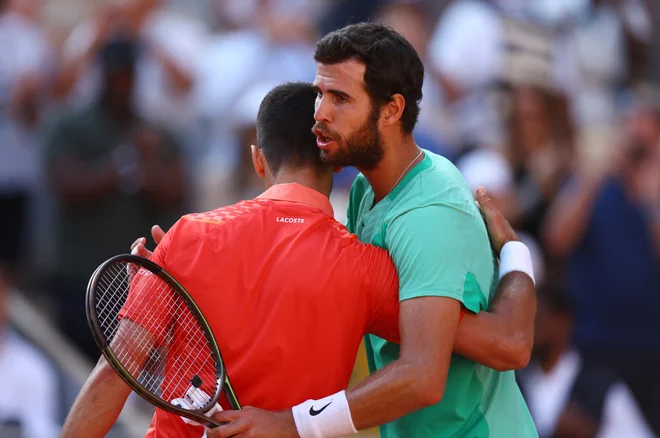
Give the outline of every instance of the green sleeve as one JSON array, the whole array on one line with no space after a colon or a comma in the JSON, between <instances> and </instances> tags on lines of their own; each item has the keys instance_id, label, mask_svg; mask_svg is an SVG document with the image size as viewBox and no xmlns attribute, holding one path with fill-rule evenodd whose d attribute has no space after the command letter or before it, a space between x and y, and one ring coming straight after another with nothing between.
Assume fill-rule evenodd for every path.
<instances>
[{"instance_id":1,"label":"green sleeve","mask_svg":"<svg viewBox=\"0 0 660 438\"><path fill-rule=\"evenodd\" d=\"M406 212L393 221L387 231L386 243L395 264L400 280L399 301L418 297L429 296L449 297L458 300L470 311L476 312L487 306L487 298L476 279L485 277L482 273L492 270L492 259L485 230L481 229L471 213L449 205L434 204Z\"/></svg>"}]
</instances>

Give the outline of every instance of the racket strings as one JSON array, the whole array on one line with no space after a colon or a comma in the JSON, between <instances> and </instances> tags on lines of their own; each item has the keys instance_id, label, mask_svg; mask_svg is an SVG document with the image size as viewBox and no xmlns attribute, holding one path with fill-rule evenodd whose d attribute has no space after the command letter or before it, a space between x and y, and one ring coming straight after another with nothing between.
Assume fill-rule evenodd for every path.
<instances>
[{"instance_id":1,"label":"racket strings","mask_svg":"<svg viewBox=\"0 0 660 438\"><path fill-rule=\"evenodd\" d=\"M217 378L217 364L206 334L184 300L166 280L130 262L122 261L108 266L97 281L95 303L98 323L104 336L120 363L146 390L170 403L175 399L187 396L201 408L205 408L219 390ZM201 381L198 390L191 390L191 383L196 375Z\"/></svg>"}]
</instances>

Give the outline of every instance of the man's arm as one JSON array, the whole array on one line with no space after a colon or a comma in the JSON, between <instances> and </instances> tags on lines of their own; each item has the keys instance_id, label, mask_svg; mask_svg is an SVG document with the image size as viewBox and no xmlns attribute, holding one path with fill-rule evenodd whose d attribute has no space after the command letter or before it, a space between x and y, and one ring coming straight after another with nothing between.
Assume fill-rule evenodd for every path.
<instances>
[{"instance_id":1,"label":"man's arm","mask_svg":"<svg viewBox=\"0 0 660 438\"><path fill-rule=\"evenodd\" d=\"M459 325L454 347L455 352L474 361L499 371L517 370L526 367L530 360L534 336L534 327L536 312L536 296L534 284L529 276L520 272L512 272L503 277L499 285L497 294L488 312L480 312L479 314L467 313Z\"/></svg>"},{"instance_id":2,"label":"man's arm","mask_svg":"<svg viewBox=\"0 0 660 438\"><path fill-rule=\"evenodd\" d=\"M409 413L437 403L442 399L449 367L460 311L460 303L452 298L431 296L406 300L400 303L400 321L401 351L398 359L360 382L345 393L356 430L361 430L389 422Z\"/></svg>"},{"instance_id":3,"label":"man's arm","mask_svg":"<svg viewBox=\"0 0 660 438\"><path fill-rule=\"evenodd\" d=\"M342 432L322 435L334 437L348 435L352 432L351 427L360 430L386 423L414 411L437 403L443 396L452 350L452 339L455 335L460 312L460 303L454 299L434 296L417 298L400 302L401 350L399 359L368 377L346 392L343 409L352 423L348 429L345 425L337 425L336 429ZM206 432L209 438L245 438L249 437L278 438L300 438L291 410L273 412L247 407L240 411L224 411L214 414L213 419L226 424ZM311 407L321 411L326 404L328 409L338 407L340 400L330 396Z\"/></svg>"},{"instance_id":4,"label":"man's arm","mask_svg":"<svg viewBox=\"0 0 660 438\"><path fill-rule=\"evenodd\" d=\"M85 384L74 404L64 425L62 437L104 437L116 421L131 390L103 357L102 357ZM135 311L131 307L131 302L136 299L141 302L140 293L150 289L140 288L137 294L129 298L120 315L124 316L120 324L116 335L111 343L112 350L118 353L122 364L137 378L142 370L152 345L156 342L156 338L146 329L126 316L135 317L135 321L148 321L155 326L163 326L162 320L159 316L154 317L150 311L147 317L142 309ZM130 339L140 339L139 348ZM148 277L146 281L150 281L152 277ZM154 314L159 315L158 309Z\"/></svg>"},{"instance_id":5,"label":"man's arm","mask_svg":"<svg viewBox=\"0 0 660 438\"><path fill-rule=\"evenodd\" d=\"M487 332L495 328L504 333L509 326L500 326L513 316L515 321L510 327L521 327L523 345L533 338L534 317L536 310L536 299L533 282L527 274L512 272L503 277L498 298L493 305L494 315L467 315L459 326L460 303L452 298L432 296L401 301L400 310L401 332L401 350L399 359L358 384L346 393L349 426L360 429L387 422L420 408L437 403L443 396L451 353L450 343L444 341L456 337L457 348L463 341L489 346L496 337ZM208 434L209 438L242 437L267 437L288 438L299 437L291 411L283 411L274 413L248 407L240 412L227 411L216 414L215 419L228 424L212 430ZM504 245L517 237L506 221L492 205L484 189L479 189L478 199L489 229L491 240L498 253ZM336 400L331 396L317 402L316 409ZM474 356L484 355L463 342L465 351L472 351ZM326 436L348 435L351 431L344 426L342 434L331 434ZM508 345L496 346L506 356ZM517 309L526 312L522 317L514 313Z\"/></svg>"},{"instance_id":6,"label":"man's arm","mask_svg":"<svg viewBox=\"0 0 660 438\"><path fill-rule=\"evenodd\" d=\"M102 357L83 387L74 404L63 426L61 438L87 438L104 437L115 423L131 390L115 372L106 360Z\"/></svg>"},{"instance_id":7,"label":"man's arm","mask_svg":"<svg viewBox=\"0 0 660 438\"><path fill-rule=\"evenodd\" d=\"M406 212L390 224L386 238L387 245L398 272L400 284L399 296L400 308L399 316L401 344L398 358L354 387L321 400L305 402L293 408L292 412L298 432L305 437L317 436L330 437L345 436L355 431L391 421L416 410L435 404L443 398L462 303L469 310L476 312L485 306L490 279L489 268L490 250L474 212L458 199L450 204L433 204ZM220 421L230 421L228 425L217 428L208 438L226 437L243 432L236 437L249 437L273 436L267 431L291 430L290 414L277 413L268 418L262 411L253 410L246 412L216 415ZM291 435L273 435L278 436L295 436L295 428Z\"/></svg>"},{"instance_id":8,"label":"man's arm","mask_svg":"<svg viewBox=\"0 0 660 438\"><path fill-rule=\"evenodd\" d=\"M521 272L511 272L503 277L498 286L496 295L487 312L474 313L466 312L458 327L454 347L454 352L488 367L501 371L524 368L528 364L531 354L534 335L534 324L536 312L536 295L534 283L529 275ZM369 271L373 313L368 328L369 332L391 342L400 343L398 325L393 325L393 321L398 320L399 307L398 298L398 282L394 266L384 250L365 245L371 255L363 257ZM477 199L488 229L491 242L498 255L506 243L519 240L517 235L505 219L493 205L486 191L481 188L477 193Z\"/></svg>"},{"instance_id":9,"label":"man's arm","mask_svg":"<svg viewBox=\"0 0 660 438\"><path fill-rule=\"evenodd\" d=\"M534 337L534 328L537 305L536 294L534 283L528 275L521 272L511 272L503 277L499 284L496 295L487 312L467 313L459 325L454 348L455 352L488 367L501 371L524 368L529 363ZM519 241L518 236L493 204L485 189L479 188L477 192L477 200L486 223L492 245L498 256L505 244L512 241Z\"/></svg>"},{"instance_id":10,"label":"man's arm","mask_svg":"<svg viewBox=\"0 0 660 438\"><path fill-rule=\"evenodd\" d=\"M61 438L96 437L104 437L113 426L122 410L131 389L111 367L104 357L102 357L83 387L74 404L65 422ZM120 313L122 319L117 332L111 343L112 350L120 353L121 363L137 378L154 344L159 341L151 333L163 333L161 328L167 326L171 315L165 310L172 304L162 300L147 310L138 304L144 299L141 294L158 289L147 287L145 282L162 282L157 277L147 276L133 279L130 294ZM172 234L165 235L160 227L154 226L151 232L158 246L150 258L156 263L162 266L168 249ZM133 339L141 339L144 344L137 348L129 341ZM138 239L143 250L147 251L142 242Z\"/></svg>"},{"instance_id":11,"label":"man's arm","mask_svg":"<svg viewBox=\"0 0 660 438\"><path fill-rule=\"evenodd\" d=\"M113 369L103 356L83 387L70 412L63 428L62 438L84 437L104 437L113 426L122 410L131 389ZM137 379L142 371L153 345L158 341L152 333L161 333L160 328L166 326L171 315L161 310L168 307L168 302L159 303L153 309L144 309L139 306L144 296L152 288L144 287L145 283L161 282L152 276L146 276L136 280L137 284L135 291L131 291L129 298L120 313L122 319L115 336L111 341L110 348L117 353L121 364ZM140 345L136 346L132 339L140 339ZM137 308L132 305L138 303Z\"/></svg>"}]
</instances>

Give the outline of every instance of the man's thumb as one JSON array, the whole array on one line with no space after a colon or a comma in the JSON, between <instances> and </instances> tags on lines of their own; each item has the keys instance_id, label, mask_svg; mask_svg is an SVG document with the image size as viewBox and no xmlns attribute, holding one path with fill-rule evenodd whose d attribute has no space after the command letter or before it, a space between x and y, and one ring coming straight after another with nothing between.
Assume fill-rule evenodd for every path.
<instances>
[{"instance_id":1,"label":"man's thumb","mask_svg":"<svg viewBox=\"0 0 660 438\"><path fill-rule=\"evenodd\" d=\"M164 237L165 233L160 226L156 225L154 225L151 230L152 234L152 236L156 244L158 245Z\"/></svg>"}]
</instances>

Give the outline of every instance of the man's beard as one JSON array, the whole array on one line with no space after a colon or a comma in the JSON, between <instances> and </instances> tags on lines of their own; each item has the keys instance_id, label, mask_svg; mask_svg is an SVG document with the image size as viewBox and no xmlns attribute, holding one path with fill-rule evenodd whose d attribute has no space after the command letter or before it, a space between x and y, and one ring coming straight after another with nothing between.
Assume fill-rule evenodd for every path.
<instances>
[{"instance_id":1,"label":"man's beard","mask_svg":"<svg viewBox=\"0 0 660 438\"><path fill-rule=\"evenodd\" d=\"M317 126L327 132L337 144L337 149L331 152L326 150L321 150L320 155L324 163L333 167L345 167L352 166L361 170L372 170L383 160L384 152L381 143L381 138L378 126L378 121L380 113L379 108L373 108L366 122L345 140L331 131L326 129L320 121Z\"/></svg>"}]
</instances>

